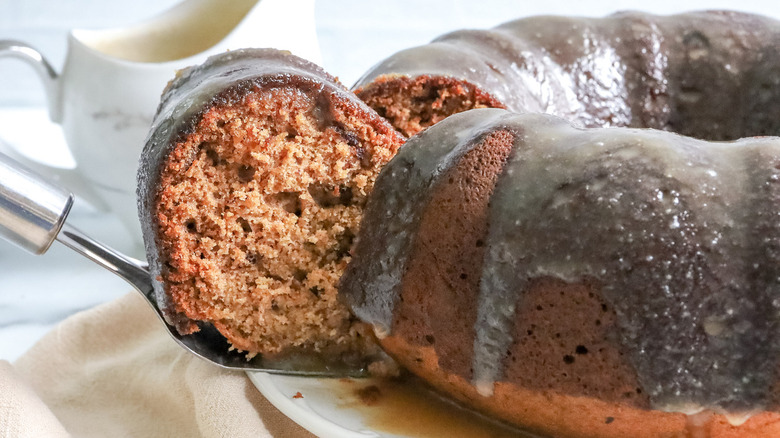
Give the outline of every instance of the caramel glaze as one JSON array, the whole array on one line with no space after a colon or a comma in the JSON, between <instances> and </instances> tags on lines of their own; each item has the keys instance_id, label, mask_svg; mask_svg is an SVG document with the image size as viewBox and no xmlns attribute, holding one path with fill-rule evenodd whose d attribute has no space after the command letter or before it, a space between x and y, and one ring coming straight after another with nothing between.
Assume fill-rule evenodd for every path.
<instances>
[{"instance_id":1,"label":"caramel glaze","mask_svg":"<svg viewBox=\"0 0 780 438\"><path fill-rule=\"evenodd\" d=\"M488 418L472 410L460 406L448 397L444 397L433 390L424 382L408 373L403 373L400 377L386 378L323 380L323 384L327 385L338 405L357 411L363 416L364 424L374 431L403 436L415 436L426 437L445 436L453 438L540 438L540 437Z\"/></svg>"},{"instance_id":2,"label":"caramel glaze","mask_svg":"<svg viewBox=\"0 0 780 438\"><path fill-rule=\"evenodd\" d=\"M650 437L690 429L685 413L715 412L703 427L746 432L761 426L760 437L780 426L773 389L780 350L777 337L780 283L780 230L777 225L780 172L780 139L754 138L725 143L711 143L661 131L630 129L578 129L560 118L536 114L517 115L495 108L456 114L408 141L396 158L382 170L367 208L353 262L342 279L340 293L359 318L374 325L384 347L407 367L455 397L514 423L562 436L624 436L636 419ZM598 433L578 431L586 413ZM557 425L550 425L540 407L552 408ZM569 404L556 407L552 397ZM596 406L582 412L585 401Z\"/></svg>"},{"instance_id":3,"label":"caramel glaze","mask_svg":"<svg viewBox=\"0 0 780 438\"><path fill-rule=\"evenodd\" d=\"M736 139L749 135L777 135L780 127L780 23L767 17L727 11L704 11L668 16L659 16L634 12L622 12L603 18L541 16L515 20L489 30L462 30L441 36L430 44L398 52L370 69L353 87L359 95L382 114L394 105L388 99L403 82L420 78L434 82L444 77L489 96L480 101L494 107L504 107L515 112L549 113L561 116L582 127L626 126L662 129L708 140Z\"/></svg>"}]
</instances>

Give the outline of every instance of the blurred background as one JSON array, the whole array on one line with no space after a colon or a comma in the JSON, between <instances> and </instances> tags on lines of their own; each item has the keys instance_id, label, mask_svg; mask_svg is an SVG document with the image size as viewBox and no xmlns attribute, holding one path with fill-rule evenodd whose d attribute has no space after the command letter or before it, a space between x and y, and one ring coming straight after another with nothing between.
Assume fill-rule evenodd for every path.
<instances>
[{"instance_id":1,"label":"blurred background","mask_svg":"<svg viewBox=\"0 0 780 438\"><path fill-rule=\"evenodd\" d=\"M780 3L775 0L656 0L652 2L632 2L613 0L570 1L556 0L535 1L525 0L391 0L376 2L361 0L317 0L315 14L323 67L350 87L364 71L383 58L401 49L426 43L442 33L461 28L487 28L518 17L542 14L600 16L627 9L667 14L697 9L732 9L762 14L780 19ZM57 244L45 256L33 257L0 240L0 359L14 360L44 333L68 315L127 293L132 289L119 279ZM109 28L130 25L156 15L176 4L177 0L138 0L119 2L100 0L0 0L0 39L21 40L35 47L47 57L57 71L61 69L66 53L68 31L74 28ZM46 110L45 95L39 79L28 65L13 59L0 59L0 140L25 154L45 161L67 165L71 164L60 127L50 122ZM78 226L92 235L121 248L131 245L117 219L78 202L71 216ZM279 18L293 22L296 16Z\"/></svg>"}]
</instances>

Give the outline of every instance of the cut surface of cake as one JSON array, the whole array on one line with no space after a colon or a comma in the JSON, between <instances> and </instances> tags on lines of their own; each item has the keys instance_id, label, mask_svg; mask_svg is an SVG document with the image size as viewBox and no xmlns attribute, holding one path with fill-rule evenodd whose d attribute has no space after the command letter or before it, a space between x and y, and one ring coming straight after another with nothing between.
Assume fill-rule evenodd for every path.
<instances>
[{"instance_id":1,"label":"cut surface of cake","mask_svg":"<svg viewBox=\"0 0 780 438\"><path fill-rule=\"evenodd\" d=\"M213 56L202 65L185 70L166 89L145 148L139 174L139 203L146 247L158 299L170 322L183 333L199 330L199 322L211 323L239 350L273 356L292 350L358 356L375 348L372 334L336 298L336 283L349 260L352 241L357 233L362 210L379 169L392 157L403 140L390 125L318 67L284 52L267 49L246 49Z\"/></svg>"}]
</instances>

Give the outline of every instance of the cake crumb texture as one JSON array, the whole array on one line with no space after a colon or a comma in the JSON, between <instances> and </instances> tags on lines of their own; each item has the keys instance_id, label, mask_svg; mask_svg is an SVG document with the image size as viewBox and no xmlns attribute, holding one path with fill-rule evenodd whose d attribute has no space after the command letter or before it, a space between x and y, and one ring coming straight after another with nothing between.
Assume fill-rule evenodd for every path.
<instances>
[{"instance_id":1,"label":"cake crumb texture","mask_svg":"<svg viewBox=\"0 0 780 438\"><path fill-rule=\"evenodd\" d=\"M390 122L394 127L406 137L410 137L426 128L439 122L450 115L476 108L505 108L505 106L493 97L466 81L442 76L431 76L423 75L412 78L408 77L387 75L379 78L367 87L356 90L356 94L371 107Z\"/></svg>"},{"instance_id":2,"label":"cake crumb texture","mask_svg":"<svg viewBox=\"0 0 780 438\"><path fill-rule=\"evenodd\" d=\"M194 320L209 321L238 349L252 353L278 354L292 347L320 352L362 351L374 345L369 327L357 321L337 299L336 284L350 259L350 250L358 230L362 209L380 167L393 156L399 142L390 129L387 133L362 120L354 106L326 91L264 86L256 87L239 100L223 100L205 110L194 131L183 137L166 159L156 203L156 219L159 225L163 259L162 277L176 310Z\"/></svg>"}]
</instances>

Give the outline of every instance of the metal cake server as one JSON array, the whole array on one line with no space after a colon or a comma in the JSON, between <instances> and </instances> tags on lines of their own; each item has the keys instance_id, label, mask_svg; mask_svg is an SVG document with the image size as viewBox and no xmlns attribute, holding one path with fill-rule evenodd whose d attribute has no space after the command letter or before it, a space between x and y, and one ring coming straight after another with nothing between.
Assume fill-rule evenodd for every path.
<instances>
[{"instance_id":1,"label":"metal cake server","mask_svg":"<svg viewBox=\"0 0 780 438\"><path fill-rule=\"evenodd\" d=\"M303 352L276 359L265 358L258 355L248 360L245 355L230 349L230 343L209 324L203 324L200 331L189 335L182 335L172 326L166 322L156 299L149 272L146 263L127 256L92 239L65 222L75 197L67 190L53 182L47 180L4 155L0 153L0 237L31 253L38 255L45 253L55 240L95 262L128 282L144 297L174 340L181 346L195 355L222 368L245 371L257 371L278 374L326 377L358 377L367 375L365 364L350 364L337 360L330 360Z\"/></svg>"}]
</instances>

